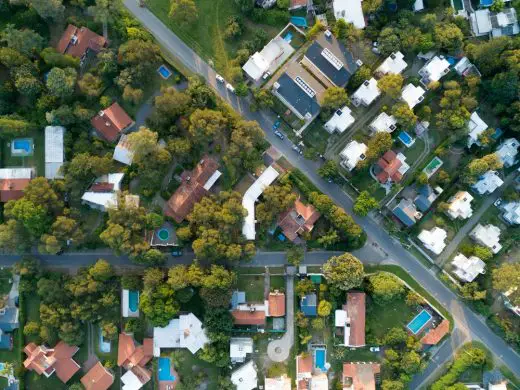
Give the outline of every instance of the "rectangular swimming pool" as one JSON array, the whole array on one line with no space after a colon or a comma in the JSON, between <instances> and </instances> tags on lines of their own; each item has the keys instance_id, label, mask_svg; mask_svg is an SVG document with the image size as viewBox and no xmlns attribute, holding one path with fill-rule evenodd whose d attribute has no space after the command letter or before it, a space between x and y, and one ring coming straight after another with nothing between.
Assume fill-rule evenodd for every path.
<instances>
[{"instance_id":1,"label":"rectangular swimming pool","mask_svg":"<svg viewBox=\"0 0 520 390\"><path fill-rule=\"evenodd\" d=\"M414 335L418 334L427 323L432 319L432 315L425 310L423 309L420 313L413 318L407 326L407 327Z\"/></svg>"},{"instance_id":2,"label":"rectangular swimming pool","mask_svg":"<svg viewBox=\"0 0 520 390\"><path fill-rule=\"evenodd\" d=\"M411 147L415 142L415 141L410 134L405 131L401 131L398 136L398 139L407 147Z\"/></svg>"},{"instance_id":3,"label":"rectangular swimming pool","mask_svg":"<svg viewBox=\"0 0 520 390\"><path fill-rule=\"evenodd\" d=\"M14 139L11 144L11 154L14 156L28 156L33 154L33 140L30 138L24 138L22 139Z\"/></svg>"},{"instance_id":4,"label":"rectangular swimming pool","mask_svg":"<svg viewBox=\"0 0 520 390\"><path fill-rule=\"evenodd\" d=\"M160 75L163 79L168 79L172 74L172 73L165 65L161 65L157 70Z\"/></svg>"},{"instance_id":5,"label":"rectangular swimming pool","mask_svg":"<svg viewBox=\"0 0 520 390\"><path fill-rule=\"evenodd\" d=\"M171 372L171 363L170 358L164 357L160 357L158 367L159 365L158 373L159 381L175 381L175 377Z\"/></svg>"},{"instance_id":6,"label":"rectangular swimming pool","mask_svg":"<svg viewBox=\"0 0 520 390\"><path fill-rule=\"evenodd\" d=\"M314 355L315 367L320 369L322 372L326 372L325 363L326 365L326 349L320 348L314 350Z\"/></svg>"},{"instance_id":7,"label":"rectangular swimming pool","mask_svg":"<svg viewBox=\"0 0 520 390\"><path fill-rule=\"evenodd\" d=\"M129 307L130 311L135 313L136 312L138 311L139 297L139 292L134 290L130 290L129 293Z\"/></svg>"}]
</instances>

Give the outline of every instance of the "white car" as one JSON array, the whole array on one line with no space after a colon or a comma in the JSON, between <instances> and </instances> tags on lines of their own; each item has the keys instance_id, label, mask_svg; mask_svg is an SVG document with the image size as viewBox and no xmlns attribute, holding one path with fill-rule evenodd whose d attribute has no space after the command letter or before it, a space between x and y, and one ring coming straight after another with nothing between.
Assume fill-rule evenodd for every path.
<instances>
[{"instance_id":1,"label":"white car","mask_svg":"<svg viewBox=\"0 0 520 390\"><path fill-rule=\"evenodd\" d=\"M221 83L224 83L225 81L223 77L221 75L217 74L216 75L216 80Z\"/></svg>"},{"instance_id":2,"label":"white car","mask_svg":"<svg viewBox=\"0 0 520 390\"><path fill-rule=\"evenodd\" d=\"M231 84L227 83L226 86L226 87L230 92L235 93L235 89Z\"/></svg>"},{"instance_id":3,"label":"white car","mask_svg":"<svg viewBox=\"0 0 520 390\"><path fill-rule=\"evenodd\" d=\"M375 347L370 347L370 351L373 352L378 352L380 351L380 347L378 346L373 346Z\"/></svg>"}]
</instances>

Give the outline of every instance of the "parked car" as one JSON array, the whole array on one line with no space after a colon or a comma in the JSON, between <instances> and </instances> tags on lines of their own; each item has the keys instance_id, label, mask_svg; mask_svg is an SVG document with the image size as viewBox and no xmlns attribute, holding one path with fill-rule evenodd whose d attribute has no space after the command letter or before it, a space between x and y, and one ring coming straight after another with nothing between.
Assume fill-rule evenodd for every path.
<instances>
[{"instance_id":1,"label":"parked car","mask_svg":"<svg viewBox=\"0 0 520 390\"><path fill-rule=\"evenodd\" d=\"M380 347L378 346L373 346L375 347L370 347L370 351L373 352L378 352L380 351Z\"/></svg>"},{"instance_id":2,"label":"parked car","mask_svg":"<svg viewBox=\"0 0 520 390\"><path fill-rule=\"evenodd\" d=\"M228 84L227 82L226 87L230 92L235 93L235 89L229 82Z\"/></svg>"},{"instance_id":3,"label":"parked car","mask_svg":"<svg viewBox=\"0 0 520 390\"><path fill-rule=\"evenodd\" d=\"M175 257L179 257L183 255L183 249L181 248L174 248L171 253L172 256Z\"/></svg>"},{"instance_id":4,"label":"parked car","mask_svg":"<svg viewBox=\"0 0 520 390\"><path fill-rule=\"evenodd\" d=\"M265 80L272 75L271 74L268 70L267 72L265 72L262 78L264 79L262 80Z\"/></svg>"},{"instance_id":5,"label":"parked car","mask_svg":"<svg viewBox=\"0 0 520 390\"><path fill-rule=\"evenodd\" d=\"M276 130L275 129L274 134L277 136L282 140L284 139L284 135L278 130Z\"/></svg>"},{"instance_id":6,"label":"parked car","mask_svg":"<svg viewBox=\"0 0 520 390\"><path fill-rule=\"evenodd\" d=\"M279 121L276 121L273 125L273 129L275 130L279 128L280 127L281 121L277 120Z\"/></svg>"},{"instance_id":7,"label":"parked car","mask_svg":"<svg viewBox=\"0 0 520 390\"><path fill-rule=\"evenodd\" d=\"M223 77L221 75L217 74L216 75L216 80L221 83L224 83L225 81Z\"/></svg>"},{"instance_id":8,"label":"parked car","mask_svg":"<svg viewBox=\"0 0 520 390\"><path fill-rule=\"evenodd\" d=\"M292 148L294 151L301 155L303 155L303 150L302 152L301 148L296 145L293 145Z\"/></svg>"},{"instance_id":9,"label":"parked car","mask_svg":"<svg viewBox=\"0 0 520 390\"><path fill-rule=\"evenodd\" d=\"M499 207L502 203L503 202L502 198L498 198L494 203L495 208L496 207Z\"/></svg>"}]
</instances>

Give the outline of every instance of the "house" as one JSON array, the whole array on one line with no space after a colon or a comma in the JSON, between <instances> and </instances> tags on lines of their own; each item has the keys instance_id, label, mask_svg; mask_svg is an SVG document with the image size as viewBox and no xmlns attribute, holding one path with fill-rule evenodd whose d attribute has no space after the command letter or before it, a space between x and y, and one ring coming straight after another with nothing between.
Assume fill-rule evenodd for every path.
<instances>
[{"instance_id":1,"label":"house","mask_svg":"<svg viewBox=\"0 0 520 390\"><path fill-rule=\"evenodd\" d=\"M123 164L127 165L131 165L133 160L134 154L129 144L127 135L122 135L119 140L119 141L114 150L113 159Z\"/></svg>"},{"instance_id":2,"label":"house","mask_svg":"<svg viewBox=\"0 0 520 390\"><path fill-rule=\"evenodd\" d=\"M0 168L0 202L5 203L11 200L17 200L23 197L25 188L26 188L33 177L33 168Z\"/></svg>"},{"instance_id":3,"label":"house","mask_svg":"<svg viewBox=\"0 0 520 390\"><path fill-rule=\"evenodd\" d=\"M485 263L479 258L475 256L466 257L463 253L459 253L454 258L451 263L453 267L453 273L457 275L462 282L471 282L480 274L485 274Z\"/></svg>"},{"instance_id":4,"label":"house","mask_svg":"<svg viewBox=\"0 0 520 390\"><path fill-rule=\"evenodd\" d=\"M346 105L343 108L336 110L330 119L325 123L324 128L331 134L335 132L342 133L355 122L355 118L352 116L351 111Z\"/></svg>"},{"instance_id":5,"label":"house","mask_svg":"<svg viewBox=\"0 0 520 390\"><path fill-rule=\"evenodd\" d=\"M413 7L413 11L415 12L419 12L425 9L424 2L424 0L415 0Z\"/></svg>"},{"instance_id":6,"label":"house","mask_svg":"<svg viewBox=\"0 0 520 390\"><path fill-rule=\"evenodd\" d=\"M244 219L242 230L242 234L249 240L254 240L256 236L255 217L255 203L265 189L273 183L279 175L279 173L273 166L269 166L246 191L243 197L242 205L247 211L247 215Z\"/></svg>"},{"instance_id":7,"label":"house","mask_svg":"<svg viewBox=\"0 0 520 390\"><path fill-rule=\"evenodd\" d=\"M474 144L481 146L480 142L479 137L482 133L488 129L488 125L482 120L476 111L471 114L470 119L468 123L468 128L469 132L468 137L468 149Z\"/></svg>"},{"instance_id":8,"label":"house","mask_svg":"<svg viewBox=\"0 0 520 390\"><path fill-rule=\"evenodd\" d=\"M470 233L469 235L473 240L479 244L489 248L495 254L499 252L502 248L502 245L499 243L500 239L500 228L495 225L489 224L485 226L479 223Z\"/></svg>"},{"instance_id":9,"label":"house","mask_svg":"<svg viewBox=\"0 0 520 390\"><path fill-rule=\"evenodd\" d=\"M231 382L236 386L236 390L252 390L257 388L258 384L257 369L255 364L253 360L252 360L235 370L231 374Z\"/></svg>"},{"instance_id":10,"label":"house","mask_svg":"<svg viewBox=\"0 0 520 390\"><path fill-rule=\"evenodd\" d=\"M420 82L426 87L428 87L430 83L438 81L450 71L450 63L446 60L444 56L435 56L426 63L418 72L422 77Z\"/></svg>"},{"instance_id":11,"label":"house","mask_svg":"<svg viewBox=\"0 0 520 390\"><path fill-rule=\"evenodd\" d=\"M417 191L417 195L414 200L416 207L423 213L427 212L433 203L443 191L440 187L437 186L434 188L427 184L419 187Z\"/></svg>"},{"instance_id":12,"label":"house","mask_svg":"<svg viewBox=\"0 0 520 390\"><path fill-rule=\"evenodd\" d=\"M98 114L91 119L91 123L97 134L109 142L113 142L117 140L120 135L133 127L135 123L117 102L115 102L109 107L98 112Z\"/></svg>"},{"instance_id":13,"label":"house","mask_svg":"<svg viewBox=\"0 0 520 390\"><path fill-rule=\"evenodd\" d=\"M337 21L339 19L344 19L348 23L352 23L356 28L361 29L365 28L366 25L362 7L362 0L333 0L333 5L334 15Z\"/></svg>"},{"instance_id":14,"label":"house","mask_svg":"<svg viewBox=\"0 0 520 390\"><path fill-rule=\"evenodd\" d=\"M385 132L392 133L397 127L397 119L393 115L389 115L385 112L382 112L370 123L369 128L374 132Z\"/></svg>"},{"instance_id":15,"label":"house","mask_svg":"<svg viewBox=\"0 0 520 390\"><path fill-rule=\"evenodd\" d=\"M507 139L497 148L496 153L505 168L509 168L516 163L516 157L518 153L518 148L520 144L518 140L514 138Z\"/></svg>"},{"instance_id":16,"label":"house","mask_svg":"<svg viewBox=\"0 0 520 390\"><path fill-rule=\"evenodd\" d=\"M513 287L507 291L503 294L502 295L504 299L504 305L510 310L518 316L520 316L520 306L514 306L511 301L511 295L515 294L518 289L518 287Z\"/></svg>"},{"instance_id":17,"label":"house","mask_svg":"<svg viewBox=\"0 0 520 390\"><path fill-rule=\"evenodd\" d=\"M153 339L149 338L143 338L143 345L136 345L134 338L130 335L122 333L119 336L117 365L128 371L121 377L121 379L125 385L122 389L129 390L137 390L139 389L149 382L152 376L152 372L144 367L153 359Z\"/></svg>"},{"instance_id":18,"label":"house","mask_svg":"<svg viewBox=\"0 0 520 390\"><path fill-rule=\"evenodd\" d=\"M504 183L500 177L497 171L492 171L490 170L481 176L477 182L471 186L479 195L491 194L499 187Z\"/></svg>"},{"instance_id":19,"label":"house","mask_svg":"<svg viewBox=\"0 0 520 390\"><path fill-rule=\"evenodd\" d=\"M218 164L216 160L206 155L192 171L184 171L181 175L181 184L167 202L164 208L164 213L168 216L174 219L177 223L181 223L192 210L195 204L199 202L204 197L208 195L211 188L222 174L218 169Z\"/></svg>"},{"instance_id":20,"label":"house","mask_svg":"<svg viewBox=\"0 0 520 390\"><path fill-rule=\"evenodd\" d=\"M109 174L98 177L86 192L82 195L82 204L87 204L89 207L103 211L107 211L111 207L118 208L118 196L121 189L121 183L125 173L112 173L114 174Z\"/></svg>"},{"instance_id":21,"label":"house","mask_svg":"<svg viewBox=\"0 0 520 390\"><path fill-rule=\"evenodd\" d=\"M105 390L109 389L112 385L114 381L114 375L98 361L87 373L86 375L82 377L80 381L85 388L85 390Z\"/></svg>"},{"instance_id":22,"label":"house","mask_svg":"<svg viewBox=\"0 0 520 390\"><path fill-rule=\"evenodd\" d=\"M123 385L122 390L139 390L147 383L151 380L152 374L149 370L138 366L126 371L126 373L121 376L121 381Z\"/></svg>"},{"instance_id":23,"label":"house","mask_svg":"<svg viewBox=\"0 0 520 390\"><path fill-rule=\"evenodd\" d=\"M482 382L485 389L490 390L506 390L510 387L507 386L508 382L499 369L492 369L494 370L484 372L482 378Z\"/></svg>"},{"instance_id":24,"label":"house","mask_svg":"<svg viewBox=\"0 0 520 390\"><path fill-rule=\"evenodd\" d=\"M351 362L343 364L343 390L376 390L376 385L379 381L379 376L381 369L380 364L368 362Z\"/></svg>"},{"instance_id":25,"label":"house","mask_svg":"<svg viewBox=\"0 0 520 390\"><path fill-rule=\"evenodd\" d=\"M301 310L305 316L317 316L317 297L316 293L312 292L308 294L301 298L300 306Z\"/></svg>"},{"instance_id":26,"label":"house","mask_svg":"<svg viewBox=\"0 0 520 390\"><path fill-rule=\"evenodd\" d=\"M422 230L418 236L418 239L423 243L424 247L432 252L437 255L438 255L442 252L446 245L445 241L447 237L447 232L443 229L435 227L430 230Z\"/></svg>"},{"instance_id":27,"label":"house","mask_svg":"<svg viewBox=\"0 0 520 390\"><path fill-rule=\"evenodd\" d=\"M65 155L64 152L64 138L65 128L60 126L47 126L45 129L45 177L48 179L58 179L63 178L63 173L59 171L64 162Z\"/></svg>"},{"instance_id":28,"label":"house","mask_svg":"<svg viewBox=\"0 0 520 390\"><path fill-rule=\"evenodd\" d=\"M391 182L395 183L400 182L403 177L409 169L411 167L405 162L406 158L402 153L396 153L390 149L380 158L374 168L374 173L377 179L380 183L385 184Z\"/></svg>"},{"instance_id":29,"label":"house","mask_svg":"<svg viewBox=\"0 0 520 390\"><path fill-rule=\"evenodd\" d=\"M424 336L420 340L423 345L430 346L436 345L449 333L450 323L447 319L443 319L440 324L439 324L434 328L430 328Z\"/></svg>"},{"instance_id":30,"label":"house","mask_svg":"<svg viewBox=\"0 0 520 390\"><path fill-rule=\"evenodd\" d=\"M360 143L352 139L347 145L340 154L341 164L346 170L352 171L357 165L361 161L365 160L366 156L367 147L364 143Z\"/></svg>"},{"instance_id":31,"label":"house","mask_svg":"<svg viewBox=\"0 0 520 390\"><path fill-rule=\"evenodd\" d=\"M122 309L122 317L127 318L131 317L138 318L139 316L139 301L140 295L139 291L135 290L122 289L121 293L122 297L121 301Z\"/></svg>"},{"instance_id":32,"label":"house","mask_svg":"<svg viewBox=\"0 0 520 390\"><path fill-rule=\"evenodd\" d=\"M505 8L500 12L497 13L490 11L487 7L470 13L470 23L472 31L475 36L487 36L491 38L494 38L502 36L510 36L518 34L520 31L516 11L514 8Z\"/></svg>"},{"instance_id":33,"label":"house","mask_svg":"<svg viewBox=\"0 0 520 390\"><path fill-rule=\"evenodd\" d=\"M474 75L480 77L481 75L477 67L472 63L470 61L467 57L463 57L455 64L454 69L457 73L460 76L467 77L465 76Z\"/></svg>"},{"instance_id":34,"label":"house","mask_svg":"<svg viewBox=\"0 0 520 390\"><path fill-rule=\"evenodd\" d=\"M471 217L473 212L471 206L471 202L473 199L472 195L465 191L459 191L448 200L449 206L445 213L452 219L467 219Z\"/></svg>"},{"instance_id":35,"label":"house","mask_svg":"<svg viewBox=\"0 0 520 390\"><path fill-rule=\"evenodd\" d=\"M85 27L79 28L71 24L69 24L60 39L57 46L57 51L62 54L69 55L76 58L80 58L82 61L89 55L95 55L105 47L107 46L108 42L104 37L97 34Z\"/></svg>"},{"instance_id":36,"label":"house","mask_svg":"<svg viewBox=\"0 0 520 390\"><path fill-rule=\"evenodd\" d=\"M294 49L289 42L284 39L279 35L277 35L259 52L254 53L247 61L242 68L246 75L255 82L259 81L265 75L274 74L277 69L281 65L291 56L294 51Z\"/></svg>"},{"instance_id":37,"label":"house","mask_svg":"<svg viewBox=\"0 0 520 390\"><path fill-rule=\"evenodd\" d=\"M348 292L347 297L346 304L342 306L342 310L335 310L335 326L338 334L342 334L344 340L342 345L355 348L361 347L365 346L365 293L361 292Z\"/></svg>"},{"instance_id":38,"label":"house","mask_svg":"<svg viewBox=\"0 0 520 390\"><path fill-rule=\"evenodd\" d=\"M424 100L424 94L427 92L423 88L419 86L415 86L410 83L404 87L401 93L401 100L407 103L410 108L412 109L418 104Z\"/></svg>"},{"instance_id":39,"label":"house","mask_svg":"<svg viewBox=\"0 0 520 390\"><path fill-rule=\"evenodd\" d=\"M236 290L232 292L231 303L231 310L234 310L238 308L238 306L246 303L246 296L244 291L240 291Z\"/></svg>"},{"instance_id":40,"label":"house","mask_svg":"<svg viewBox=\"0 0 520 390\"><path fill-rule=\"evenodd\" d=\"M345 87L351 77L357 70L360 65L354 58L344 45L338 40L334 36L330 31L326 30L318 35L315 41L310 45L300 63L306 68L324 85L328 88L334 86L341 87ZM357 0L347 0L351 2Z\"/></svg>"},{"instance_id":41,"label":"house","mask_svg":"<svg viewBox=\"0 0 520 390\"><path fill-rule=\"evenodd\" d=\"M48 378L54 374L65 384L81 367L72 358L80 348L76 346L71 346L60 340L54 348L49 348L44 345L38 346L32 342L25 346L24 353L28 356L23 363L26 370L33 371L39 375L43 375Z\"/></svg>"},{"instance_id":42,"label":"house","mask_svg":"<svg viewBox=\"0 0 520 390\"><path fill-rule=\"evenodd\" d=\"M403 198L394 208L392 211L393 215L401 221L406 227L410 227L414 225L418 220L422 218L422 213L417 210L413 202L409 199Z\"/></svg>"},{"instance_id":43,"label":"house","mask_svg":"<svg viewBox=\"0 0 520 390\"><path fill-rule=\"evenodd\" d=\"M279 292L279 290L275 290L274 292L270 292L268 298L268 316L273 317L281 317L285 316L286 304L285 295L283 292Z\"/></svg>"},{"instance_id":44,"label":"house","mask_svg":"<svg viewBox=\"0 0 520 390\"><path fill-rule=\"evenodd\" d=\"M382 75L391 74L400 74L406 69L407 65L406 61L404 59L404 55L399 51L393 53L383 61L383 63L377 68L375 72Z\"/></svg>"},{"instance_id":45,"label":"house","mask_svg":"<svg viewBox=\"0 0 520 390\"><path fill-rule=\"evenodd\" d=\"M502 218L507 222L512 225L519 225L520 223L520 202L516 201L517 202L509 202L502 206L502 212L503 210Z\"/></svg>"},{"instance_id":46,"label":"house","mask_svg":"<svg viewBox=\"0 0 520 390\"><path fill-rule=\"evenodd\" d=\"M296 390L306 390L310 389L315 390L328 390L328 379L326 374L319 372L313 373L313 357L312 353L308 353L304 354L301 354L296 357Z\"/></svg>"},{"instance_id":47,"label":"house","mask_svg":"<svg viewBox=\"0 0 520 390\"><path fill-rule=\"evenodd\" d=\"M0 349L11 349L13 340L11 332L19 328L19 311L15 304L14 299L11 299L9 295L0 298Z\"/></svg>"},{"instance_id":48,"label":"house","mask_svg":"<svg viewBox=\"0 0 520 390\"><path fill-rule=\"evenodd\" d=\"M179 315L180 318L172 319L166 327L154 327L153 334L153 355L156 357L160 356L160 352L161 348L187 348L193 355L205 346L209 341L205 329L202 328L202 322L192 313Z\"/></svg>"},{"instance_id":49,"label":"house","mask_svg":"<svg viewBox=\"0 0 520 390\"><path fill-rule=\"evenodd\" d=\"M284 374L283 376L276 378L265 378L264 385L264 389L267 390L291 390L291 378Z\"/></svg>"},{"instance_id":50,"label":"house","mask_svg":"<svg viewBox=\"0 0 520 390\"><path fill-rule=\"evenodd\" d=\"M377 85L377 81L373 78L369 80L365 80L361 86L356 90L352 96L352 104L356 107L362 105L368 107L381 93Z\"/></svg>"},{"instance_id":51,"label":"house","mask_svg":"<svg viewBox=\"0 0 520 390\"><path fill-rule=\"evenodd\" d=\"M234 325L241 326L254 326L262 328L265 327L266 321L266 312L265 307L258 308L257 305L251 304L241 305L236 309L231 312L233 319Z\"/></svg>"},{"instance_id":52,"label":"house","mask_svg":"<svg viewBox=\"0 0 520 390\"><path fill-rule=\"evenodd\" d=\"M293 242L298 241L299 235L313 230L315 222L320 218L321 214L310 204L305 204L298 199L297 199L289 209L281 214L278 220L278 226L282 229L283 233L287 239Z\"/></svg>"},{"instance_id":53,"label":"house","mask_svg":"<svg viewBox=\"0 0 520 390\"><path fill-rule=\"evenodd\" d=\"M244 363L247 355L253 353L253 339L248 337L232 337L230 340L230 357L232 363Z\"/></svg>"}]
</instances>

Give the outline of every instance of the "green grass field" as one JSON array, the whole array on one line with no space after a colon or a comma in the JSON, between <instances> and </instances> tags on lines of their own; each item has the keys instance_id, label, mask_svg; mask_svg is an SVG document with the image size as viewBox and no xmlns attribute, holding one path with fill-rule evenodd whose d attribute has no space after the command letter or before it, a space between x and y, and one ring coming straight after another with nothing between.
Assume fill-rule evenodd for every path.
<instances>
[{"instance_id":1,"label":"green grass field","mask_svg":"<svg viewBox=\"0 0 520 390\"><path fill-rule=\"evenodd\" d=\"M2 141L1 154L1 160L2 168L9 167L36 167L36 175L41 176L45 176L44 158L45 160L45 149L44 132L42 128L29 133L25 136L16 138L32 138L34 146L34 153L32 156L20 157L11 155L10 141Z\"/></svg>"},{"instance_id":2,"label":"green grass field","mask_svg":"<svg viewBox=\"0 0 520 390\"><path fill-rule=\"evenodd\" d=\"M246 298L247 302L264 302L264 276L251 276L241 275L238 279L235 288L241 291L246 291Z\"/></svg>"}]
</instances>

